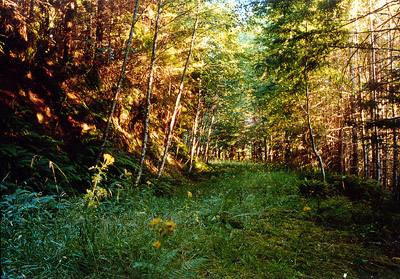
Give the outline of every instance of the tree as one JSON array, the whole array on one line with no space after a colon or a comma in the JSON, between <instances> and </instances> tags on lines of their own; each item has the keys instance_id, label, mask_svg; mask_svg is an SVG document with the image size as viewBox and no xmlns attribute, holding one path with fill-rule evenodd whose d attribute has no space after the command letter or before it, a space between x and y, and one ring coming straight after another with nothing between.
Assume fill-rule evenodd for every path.
<instances>
[{"instance_id":1,"label":"tree","mask_svg":"<svg viewBox=\"0 0 400 279\"><path fill-rule=\"evenodd\" d=\"M177 95L173 113L170 122L167 138L161 163L157 175L158 179L160 177L163 171L166 160L168 155L168 151L170 146L174 127L177 116L179 110L180 102L183 90L184 83L190 60L192 54L195 41L199 18L200 0L197 0L197 10L196 17L194 25L193 30L190 47L188 55L182 75L181 82L180 80L179 90Z\"/></svg>"},{"instance_id":2,"label":"tree","mask_svg":"<svg viewBox=\"0 0 400 279\"><path fill-rule=\"evenodd\" d=\"M258 13L266 18L263 31L264 37L259 40L261 45L267 49L267 56L259 63L259 67L264 68L263 76L268 76L269 82L274 85L274 90L281 92L288 92L290 96L296 98L301 102L305 94L306 104L306 122L308 127L312 150L318 160L321 171L321 175L325 180L325 172L321 157L317 149L316 142L313 131L310 114L310 74L324 66L326 58L332 50L333 47L342 41L343 33L339 28L337 23L331 19L337 15L340 10L337 2L309 1L304 5L304 1L267 1L263 7L258 10Z\"/></svg>"},{"instance_id":3,"label":"tree","mask_svg":"<svg viewBox=\"0 0 400 279\"><path fill-rule=\"evenodd\" d=\"M96 167L98 164L100 159L103 154L105 145L108 137L111 126L111 124L114 113L118 100L123 80L124 80L126 68L132 41L136 22L136 19L140 3L140 0L136 0L136 1L132 22L131 29L129 34L129 38L126 46L125 55L122 67L117 86L114 98L109 115L107 122L106 128L102 139L102 143L100 149L100 151L96 160Z\"/></svg>"},{"instance_id":4,"label":"tree","mask_svg":"<svg viewBox=\"0 0 400 279\"><path fill-rule=\"evenodd\" d=\"M158 5L158 11L157 9L155 28L153 42L152 53L150 65L150 70L148 82L148 87L146 99L146 116L144 126L144 131L140 161L134 186L138 186L143 170L145 156L149 131L150 114L151 102L151 95L153 82L153 78L155 66L156 55L157 47L157 43L159 31L159 27L160 17L162 10L163 5L162 0L159 0Z\"/></svg>"}]
</instances>

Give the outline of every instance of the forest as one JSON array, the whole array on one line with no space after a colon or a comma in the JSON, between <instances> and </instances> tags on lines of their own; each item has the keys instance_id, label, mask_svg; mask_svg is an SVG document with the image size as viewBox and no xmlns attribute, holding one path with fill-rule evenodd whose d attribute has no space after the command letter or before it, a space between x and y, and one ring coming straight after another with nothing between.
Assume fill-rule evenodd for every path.
<instances>
[{"instance_id":1,"label":"forest","mask_svg":"<svg viewBox=\"0 0 400 279\"><path fill-rule=\"evenodd\" d=\"M400 142L400 1L392 0L0 0L0 140L1 278L400 278Z\"/></svg>"}]
</instances>

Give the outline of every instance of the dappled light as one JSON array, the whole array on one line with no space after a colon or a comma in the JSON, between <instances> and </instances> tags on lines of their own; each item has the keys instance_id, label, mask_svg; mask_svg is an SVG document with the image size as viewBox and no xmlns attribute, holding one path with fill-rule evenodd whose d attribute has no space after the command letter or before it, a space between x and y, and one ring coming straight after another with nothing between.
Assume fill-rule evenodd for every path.
<instances>
[{"instance_id":1,"label":"dappled light","mask_svg":"<svg viewBox=\"0 0 400 279\"><path fill-rule=\"evenodd\" d=\"M0 9L0 153L1 262L1 278L361 278L398 278L400 271L400 152L399 137L400 119L399 0L255 0L76 0L59 1L3 0Z\"/></svg>"}]
</instances>

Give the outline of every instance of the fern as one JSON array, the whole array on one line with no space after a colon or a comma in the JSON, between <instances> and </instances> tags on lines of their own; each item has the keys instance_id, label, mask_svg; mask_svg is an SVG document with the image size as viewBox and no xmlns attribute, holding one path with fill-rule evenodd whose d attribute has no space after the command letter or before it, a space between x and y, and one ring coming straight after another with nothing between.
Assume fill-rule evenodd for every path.
<instances>
[{"instance_id":1,"label":"fern","mask_svg":"<svg viewBox=\"0 0 400 279\"><path fill-rule=\"evenodd\" d=\"M184 263L181 268L174 271L167 277L172 278L196 278L197 276L197 272L205 260L204 258L197 258Z\"/></svg>"}]
</instances>

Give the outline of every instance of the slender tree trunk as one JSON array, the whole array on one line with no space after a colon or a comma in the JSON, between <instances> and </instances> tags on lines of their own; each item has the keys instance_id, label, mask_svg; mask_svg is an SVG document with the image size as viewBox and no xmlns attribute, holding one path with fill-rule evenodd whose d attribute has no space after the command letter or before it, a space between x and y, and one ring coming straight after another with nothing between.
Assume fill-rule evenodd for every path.
<instances>
[{"instance_id":1,"label":"slender tree trunk","mask_svg":"<svg viewBox=\"0 0 400 279\"><path fill-rule=\"evenodd\" d=\"M356 115L356 111L355 96L352 94L350 97L350 118L353 123L351 129L351 146L350 150L351 154L350 165L350 174L353 174L358 175L359 173L359 158L358 137L358 128L356 124L357 119ZM353 85L354 87L354 82Z\"/></svg>"},{"instance_id":2,"label":"slender tree trunk","mask_svg":"<svg viewBox=\"0 0 400 279\"><path fill-rule=\"evenodd\" d=\"M156 57L157 45L159 27L159 23L162 7L162 0L159 0L158 5L157 17L156 21L154 37L153 41L153 45L151 61L150 71L146 101L146 116L144 128L144 135L141 154L140 162L134 186L138 186L143 170L144 161L146 152L148 136L149 131L150 111L151 105L150 101L152 89L155 61Z\"/></svg>"},{"instance_id":3,"label":"slender tree trunk","mask_svg":"<svg viewBox=\"0 0 400 279\"><path fill-rule=\"evenodd\" d=\"M98 73L101 64L102 58L103 53L102 53L101 49L103 45L104 25L103 27L105 11L104 13L105 5L105 0L97 0L97 4L96 23L96 33L95 31L96 37L94 55L93 63L92 67L95 72Z\"/></svg>"},{"instance_id":4,"label":"slender tree trunk","mask_svg":"<svg viewBox=\"0 0 400 279\"><path fill-rule=\"evenodd\" d=\"M378 119L378 112L377 95L376 84L377 80L376 73L376 60L375 43L374 24L372 16L373 16L373 4L372 0L370 0L370 17L369 15L370 21L370 27L371 35L370 33L371 55L371 82L373 87L372 94L373 101L372 116L372 120L375 124ZM373 150L373 160L374 178L379 181L381 180L381 169L380 154L379 137L378 133L379 133L377 125L374 124L373 139L373 144L372 142Z\"/></svg>"},{"instance_id":5,"label":"slender tree trunk","mask_svg":"<svg viewBox=\"0 0 400 279\"><path fill-rule=\"evenodd\" d=\"M318 160L320 167L321 174L324 181L326 180L325 172L323 163L322 158L318 152L317 150L315 141L312 129L310 113L310 100L308 84L307 74L308 73L304 72L304 76L306 87L306 105L307 119L307 123L309 130L310 139L311 139L313 153L314 153Z\"/></svg>"},{"instance_id":6,"label":"slender tree trunk","mask_svg":"<svg viewBox=\"0 0 400 279\"><path fill-rule=\"evenodd\" d=\"M394 126L392 130L393 142L392 141L393 147L393 159L392 168L393 172L392 179L392 187L394 194L394 198L397 203L400 207L400 188L399 173L398 142L398 135L397 128ZM392 13L389 5L389 13L392 17L389 23L389 27L390 31L389 32L390 48L391 50L389 55L390 61L390 68L391 72L394 72L394 67L393 63L394 59L393 55L394 41L393 43L394 38L391 30L392 28L392 24L393 18ZM395 99L395 90L391 90L389 89L392 101L392 105L391 108L393 117L397 116L396 104Z\"/></svg>"},{"instance_id":7,"label":"slender tree trunk","mask_svg":"<svg viewBox=\"0 0 400 279\"><path fill-rule=\"evenodd\" d=\"M350 173L353 174L358 175L359 173L358 164L359 166L359 159L358 140L358 134L357 129L356 127L352 127L352 137L351 135L352 143L352 155L351 162Z\"/></svg>"},{"instance_id":8,"label":"slender tree trunk","mask_svg":"<svg viewBox=\"0 0 400 279\"><path fill-rule=\"evenodd\" d=\"M133 18L130 32L129 37L126 48L123 64L119 78L116 91L109 115L105 131L102 140L102 145L101 145L99 154L96 160L96 166L97 166L102 155L104 151L104 149L109 133L111 125L112 120L118 99L125 74L129 53L130 48L133 36L135 24L136 24L136 19L140 2L140 0L137 0L136 3Z\"/></svg>"},{"instance_id":9,"label":"slender tree trunk","mask_svg":"<svg viewBox=\"0 0 400 279\"><path fill-rule=\"evenodd\" d=\"M205 151L205 160L207 164L209 160L209 148L210 140L212 129L213 124L214 122L215 116L215 112L213 112L211 119L210 124L207 135L207 139Z\"/></svg>"},{"instance_id":10,"label":"slender tree trunk","mask_svg":"<svg viewBox=\"0 0 400 279\"><path fill-rule=\"evenodd\" d=\"M398 203L400 203L400 190L399 171L398 147L397 130L395 126L393 129L393 176L392 181L393 179L392 186L395 194L395 198Z\"/></svg>"},{"instance_id":11,"label":"slender tree trunk","mask_svg":"<svg viewBox=\"0 0 400 279\"><path fill-rule=\"evenodd\" d=\"M64 30L63 51L62 60L60 65L65 66L70 59L71 38L72 36L73 22L75 15L76 3L77 2L73 1L72 2L68 4L68 7L65 14Z\"/></svg>"},{"instance_id":12,"label":"slender tree trunk","mask_svg":"<svg viewBox=\"0 0 400 279\"><path fill-rule=\"evenodd\" d=\"M194 157L196 148L196 136L197 132L198 120L200 113L201 95L201 78L200 80L200 84L199 88L198 99L195 117L193 127L192 133L191 150L190 157L189 172L192 170L193 162Z\"/></svg>"},{"instance_id":13,"label":"slender tree trunk","mask_svg":"<svg viewBox=\"0 0 400 279\"><path fill-rule=\"evenodd\" d=\"M30 0L29 10L28 21L31 22L33 21L34 17L34 12L35 0Z\"/></svg>"},{"instance_id":14,"label":"slender tree trunk","mask_svg":"<svg viewBox=\"0 0 400 279\"><path fill-rule=\"evenodd\" d=\"M344 162L345 160L344 155L345 151L344 144L344 133L343 126L344 125L340 124L339 137L338 142L339 164L338 169L339 173L344 174L344 167L345 169Z\"/></svg>"},{"instance_id":15,"label":"slender tree trunk","mask_svg":"<svg viewBox=\"0 0 400 279\"><path fill-rule=\"evenodd\" d=\"M176 100L173 115L172 115L166 143L164 153L162 159L161 165L159 169L157 175L158 179L161 175L165 165L166 160L168 156L168 152L171 141L177 115L179 109L180 101L182 95L184 83L185 78L187 70L189 66L190 60L192 53L196 36L196 33L198 25L199 16L200 0L198 0L197 5L197 13L192 35L190 48L189 52L183 72L182 77L180 82L179 91Z\"/></svg>"},{"instance_id":16,"label":"slender tree trunk","mask_svg":"<svg viewBox=\"0 0 400 279\"><path fill-rule=\"evenodd\" d=\"M365 126L365 115L364 110L361 106L360 113L359 112L361 119L359 117L358 120L361 120L362 125L360 130L361 136L362 158L362 170L363 178L365 179L369 177L369 172L368 151L368 147L366 137L367 132ZM356 75L357 79L356 89L358 92L357 99L357 103L361 103L363 99L363 96L361 88L361 79L360 62L361 58L360 57L360 53L359 49L356 49L356 59L357 65L356 69L357 69ZM355 21L356 27L355 44L358 45L359 43L359 26L358 21ZM358 14L358 10L356 13ZM358 8L358 6L355 7Z\"/></svg>"},{"instance_id":17,"label":"slender tree trunk","mask_svg":"<svg viewBox=\"0 0 400 279\"><path fill-rule=\"evenodd\" d=\"M200 156L201 152L203 149L203 142L204 144L203 137L206 124L204 120L204 115L201 120L199 122L204 124L202 125L200 125L199 133L197 143L195 155L195 161L197 161L199 156Z\"/></svg>"},{"instance_id":18,"label":"slender tree trunk","mask_svg":"<svg viewBox=\"0 0 400 279\"><path fill-rule=\"evenodd\" d=\"M88 2L88 6L86 9L87 13L86 14L85 20L85 24L87 27L87 29L85 33L85 45L84 50L85 54L84 55L84 59L86 64L92 64L94 55L93 52L93 27L92 29L93 24L92 21L93 17L92 12L93 14L93 7L92 2Z\"/></svg>"}]
</instances>

